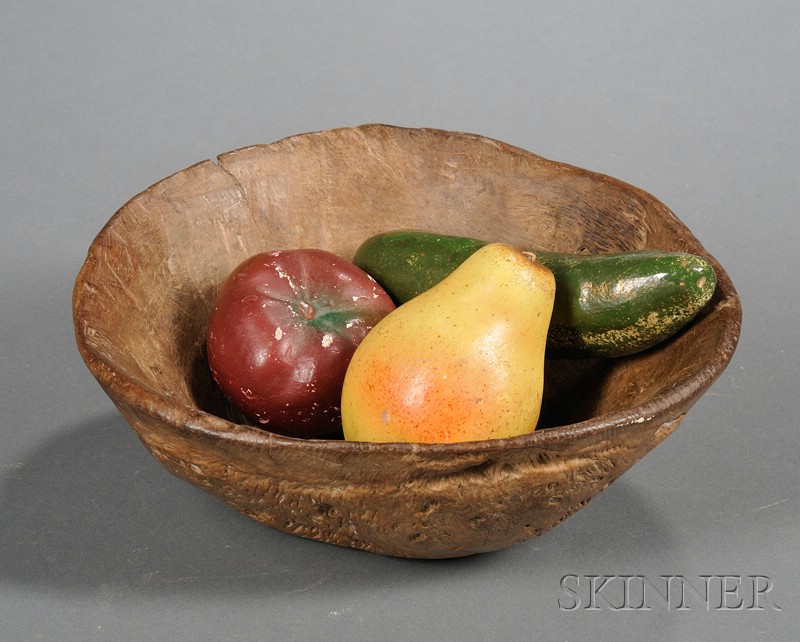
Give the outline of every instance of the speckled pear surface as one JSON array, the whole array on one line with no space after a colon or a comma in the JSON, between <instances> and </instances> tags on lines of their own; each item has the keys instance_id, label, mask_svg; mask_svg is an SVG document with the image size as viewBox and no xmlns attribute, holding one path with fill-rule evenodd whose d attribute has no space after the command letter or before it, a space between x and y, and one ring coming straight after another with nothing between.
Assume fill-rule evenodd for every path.
<instances>
[{"instance_id":1,"label":"speckled pear surface","mask_svg":"<svg viewBox=\"0 0 800 642\"><path fill-rule=\"evenodd\" d=\"M345 439L357 441L441 443L510 437L532 432L537 426L542 399L547 332L555 298L555 282L552 272L522 252L506 244L494 243L481 248L440 283L393 311L373 328L356 350L345 377L342 399L342 420Z\"/></svg>"}]
</instances>

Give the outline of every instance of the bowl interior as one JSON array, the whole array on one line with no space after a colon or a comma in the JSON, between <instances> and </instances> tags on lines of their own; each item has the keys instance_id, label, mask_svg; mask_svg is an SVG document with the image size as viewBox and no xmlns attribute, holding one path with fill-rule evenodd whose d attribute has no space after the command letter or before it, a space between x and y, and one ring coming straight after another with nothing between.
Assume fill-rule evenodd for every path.
<instances>
[{"instance_id":1,"label":"bowl interior","mask_svg":"<svg viewBox=\"0 0 800 642\"><path fill-rule=\"evenodd\" d=\"M319 247L349 258L364 239L383 230L417 228L567 252L607 252L648 248L689 251L709 257L701 245L664 205L648 194L620 181L546 159L502 143L469 134L374 125L295 136L269 145L257 145L221 155L217 162L204 161L161 181L126 203L97 237L76 286L76 328L82 348L92 367L173 404L243 423L214 385L205 361L206 318L218 287L233 267L252 254L269 249ZM712 305L697 322L661 346L640 355L614 360L590 359L549 361L541 427L563 426L637 408L702 374L705 362L717 352L730 320L724 311L735 299L735 291L716 261L721 283Z\"/></svg>"}]
</instances>

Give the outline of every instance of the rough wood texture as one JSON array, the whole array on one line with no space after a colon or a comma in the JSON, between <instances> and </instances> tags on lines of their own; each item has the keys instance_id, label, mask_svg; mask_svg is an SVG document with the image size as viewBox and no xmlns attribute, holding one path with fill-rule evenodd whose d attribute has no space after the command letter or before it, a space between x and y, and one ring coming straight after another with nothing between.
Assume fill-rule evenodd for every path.
<instances>
[{"instance_id":1,"label":"rough wood texture","mask_svg":"<svg viewBox=\"0 0 800 642\"><path fill-rule=\"evenodd\" d=\"M428 558L461 556L505 547L547 531L588 502L675 429L689 409L727 366L737 343L742 309L726 272L665 206L647 193L612 178L551 161L502 143L470 134L371 125L302 135L221 155L218 162L205 161L160 181L124 205L99 234L76 281L73 304L77 343L90 370L153 455L172 473L214 494L242 512L273 527L302 536L389 555ZM692 251L714 261L720 285L709 310L679 336L651 351L621 360L549 361L541 429L531 435L505 440L449 445L365 444L328 440L304 441L278 436L240 422L217 392L205 363L204 342L207 315L216 288L235 265L256 252L276 248L321 247L349 257L367 236L392 228L418 228L565 251L607 251L646 248Z\"/></svg>"}]
</instances>

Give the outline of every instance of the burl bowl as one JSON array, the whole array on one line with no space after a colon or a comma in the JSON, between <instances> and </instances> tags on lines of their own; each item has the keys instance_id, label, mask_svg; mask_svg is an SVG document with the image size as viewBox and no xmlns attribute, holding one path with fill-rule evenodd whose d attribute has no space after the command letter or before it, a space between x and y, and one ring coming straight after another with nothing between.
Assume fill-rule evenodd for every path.
<instances>
[{"instance_id":1,"label":"burl bowl","mask_svg":"<svg viewBox=\"0 0 800 642\"><path fill-rule=\"evenodd\" d=\"M549 160L498 141L464 133L370 125L294 136L272 144L249 146L194 165L157 183L126 203L99 233L75 282L73 309L77 343L88 368L151 453L166 469L263 523L291 534L388 555L419 558L457 557L498 549L538 536L577 511L671 433L728 364L738 341L741 306L728 275L669 209L648 193L610 177ZM646 248L687 251L709 258L718 272L718 289L707 310L680 334L656 348L627 358L548 360L541 426L531 435L499 440L439 445L351 443L335 439L304 440L281 436L241 422L218 392L205 361L206 319L219 284L238 263L260 250L322 247L349 259L367 236L396 228L415 228L569 252L611 252Z\"/></svg>"}]
</instances>

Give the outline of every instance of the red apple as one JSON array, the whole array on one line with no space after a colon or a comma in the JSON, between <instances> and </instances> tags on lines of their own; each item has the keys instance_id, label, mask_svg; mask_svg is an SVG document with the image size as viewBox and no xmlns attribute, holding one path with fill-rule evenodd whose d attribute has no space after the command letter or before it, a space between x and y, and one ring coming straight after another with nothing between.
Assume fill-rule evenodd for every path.
<instances>
[{"instance_id":1,"label":"red apple","mask_svg":"<svg viewBox=\"0 0 800 642\"><path fill-rule=\"evenodd\" d=\"M368 274L350 262L327 251L316 249L295 249L261 253L246 260L233 271L222 285L210 315L207 341L209 366L218 385L231 402L248 417L271 431L293 436L312 437L333 433L340 428L340 399L344 376L354 350L371 328L395 307L391 298Z\"/></svg>"}]
</instances>

